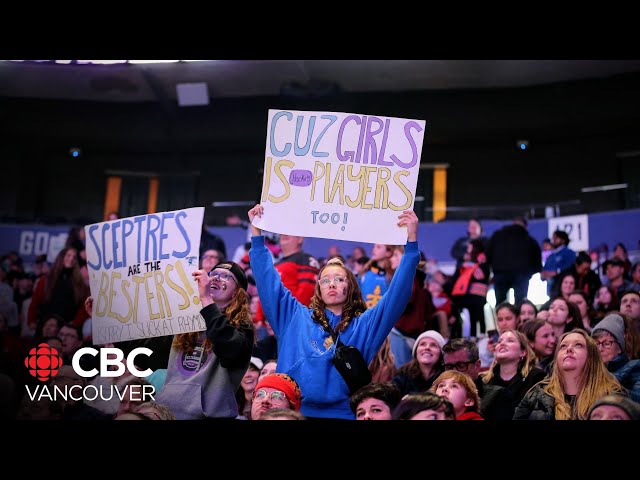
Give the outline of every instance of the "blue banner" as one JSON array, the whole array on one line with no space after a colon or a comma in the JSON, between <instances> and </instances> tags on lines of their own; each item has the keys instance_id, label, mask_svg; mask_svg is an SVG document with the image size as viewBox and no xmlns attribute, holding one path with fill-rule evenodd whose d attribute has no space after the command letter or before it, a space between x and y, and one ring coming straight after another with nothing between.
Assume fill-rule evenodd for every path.
<instances>
[{"instance_id":1,"label":"blue banner","mask_svg":"<svg viewBox=\"0 0 640 480\"><path fill-rule=\"evenodd\" d=\"M0 224L0 255L6 254L10 251L17 251L27 265L33 263L37 255L46 254L49 261L53 261L58 253L63 247L71 226L20 225L10 224ZM640 209L589 214L589 249L595 249L607 244L610 253L617 242L623 242L629 251L640 250ZM420 248L429 258L433 258L440 262L451 262L450 249L457 238L466 235L467 221L444 221L437 224L422 221L419 226L419 240ZM325 257L330 246L336 245L345 257L349 256L355 246L362 246L369 255L373 245L366 243L316 238L306 238L303 246L303 250L317 257ZM247 240L247 231L238 227L217 227L207 229L220 236L225 242L228 257L232 258L235 250ZM531 219L529 223L529 232L540 244L548 235L548 219ZM482 220L485 235L489 237L498 229L511 223L510 221L490 220Z\"/></svg>"}]
</instances>

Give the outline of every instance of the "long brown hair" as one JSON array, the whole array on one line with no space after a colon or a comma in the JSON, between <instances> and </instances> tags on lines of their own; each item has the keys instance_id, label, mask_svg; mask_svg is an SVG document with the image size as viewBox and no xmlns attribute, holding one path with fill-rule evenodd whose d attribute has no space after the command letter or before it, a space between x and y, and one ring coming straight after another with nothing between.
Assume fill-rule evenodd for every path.
<instances>
[{"instance_id":1,"label":"long brown hair","mask_svg":"<svg viewBox=\"0 0 640 480\"><path fill-rule=\"evenodd\" d=\"M238 286L229 304L222 311L228 318L231 325L237 328L242 327L254 328L249 307L249 298L247 292L242 288ZM176 335L172 343L172 347L181 351L189 353L193 351L196 345L201 332L190 332ZM204 344L205 351L212 351L212 342L207 338ZM255 334L254 336L254 344L255 342Z\"/></svg>"},{"instance_id":2,"label":"long brown hair","mask_svg":"<svg viewBox=\"0 0 640 480\"><path fill-rule=\"evenodd\" d=\"M594 340L583 329L575 329L563 334L558 341L551 375L543 383L543 391L555 399L555 420L561 420L578 419L583 420L588 418L588 412L593 403L604 395L619 393L626 394L625 390L618 381L607 369L603 362ZM587 358L579 380L579 387L575 403L575 411L571 412L571 406L565 399L565 391L564 378L557 361L557 355L561 351L559 347L561 343L569 334L577 334L583 337L586 343L587 353Z\"/></svg>"},{"instance_id":3,"label":"long brown hair","mask_svg":"<svg viewBox=\"0 0 640 480\"><path fill-rule=\"evenodd\" d=\"M615 312L620 314L624 321L624 336L625 344L623 350L630 359L640 359L640 333L634 319L627 315L617 312Z\"/></svg>"},{"instance_id":4,"label":"long brown hair","mask_svg":"<svg viewBox=\"0 0 640 480\"><path fill-rule=\"evenodd\" d=\"M388 244L384 244L386 250L391 256L387 257L380 263L373 258L369 259L362 268L359 275L362 276L369 271L374 267L383 270L385 273L385 277L389 283L393 276L394 271L392 269L391 265L390 258L394 251L396 246Z\"/></svg>"},{"instance_id":5,"label":"long brown hair","mask_svg":"<svg viewBox=\"0 0 640 480\"><path fill-rule=\"evenodd\" d=\"M397 368L395 366L395 357L391 349L390 338L388 335L387 337L378 351L376 355L370 363L368 367L372 375L372 383L383 383L390 382L397 372Z\"/></svg>"},{"instance_id":6,"label":"long brown hair","mask_svg":"<svg viewBox=\"0 0 640 480\"><path fill-rule=\"evenodd\" d=\"M341 260L337 258L331 258L326 265L321 268L318 274L319 279L324 271L327 267L340 267L344 272L347 279L348 289L345 301L342 310L341 319L335 330L337 332L344 332L352 319L360 315L366 311L367 307L363 299L359 284L355 276L350 270L346 268ZM321 325L327 330L331 330L325 311L326 305L322 299L319 283L316 283L314 294L309 305L313 310L312 319Z\"/></svg>"},{"instance_id":7,"label":"long brown hair","mask_svg":"<svg viewBox=\"0 0 640 480\"><path fill-rule=\"evenodd\" d=\"M45 291L45 302L48 303L50 302L57 283L64 269L64 258L69 250L74 250L76 253L74 256L74 264L71 269L71 282L74 298L76 305L82 303L86 297L87 289L81 274L77 260L77 250L72 247L66 247L61 250L55 260L55 261L46 278Z\"/></svg>"}]
</instances>

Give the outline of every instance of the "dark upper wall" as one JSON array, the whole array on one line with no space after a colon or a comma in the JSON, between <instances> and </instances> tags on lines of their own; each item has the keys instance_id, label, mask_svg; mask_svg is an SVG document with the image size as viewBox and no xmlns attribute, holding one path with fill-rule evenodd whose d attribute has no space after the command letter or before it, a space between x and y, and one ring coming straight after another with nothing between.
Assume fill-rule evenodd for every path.
<instances>
[{"instance_id":1,"label":"dark upper wall","mask_svg":"<svg viewBox=\"0 0 640 480\"><path fill-rule=\"evenodd\" d=\"M589 211L639 206L619 193L580 194L581 187L638 180L626 178L629 161L617 159L616 152L640 149L640 76L627 75L607 80L575 82L521 89L464 91L441 91L339 95L323 99L274 98L212 99L209 107L164 107L160 104L98 104L83 102L41 101L0 98L0 132L3 176L11 178L0 192L0 215L34 220L50 217L101 219L107 170L151 171L161 173L200 172L193 203L208 206L215 200L257 200L261 186L261 168L263 163L268 108L351 112L426 119L427 129L422 156L422 163L449 163L448 205L452 206L523 205L580 200ZM426 195L426 206L430 206L430 170L422 171L418 192ZM531 143L531 150L522 153L514 147L518 138L527 138ZM207 210L208 223L220 222L226 211ZM82 158L73 159L66 153L72 144L83 148ZM500 216L487 211L475 213L485 216Z\"/></svg>"}]
</instances>

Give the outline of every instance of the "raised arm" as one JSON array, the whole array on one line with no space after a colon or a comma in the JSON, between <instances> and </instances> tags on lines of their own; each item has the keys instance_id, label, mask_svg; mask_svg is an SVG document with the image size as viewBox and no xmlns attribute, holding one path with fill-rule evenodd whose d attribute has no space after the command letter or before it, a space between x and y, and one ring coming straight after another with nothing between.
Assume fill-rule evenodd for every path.
<instances>
[{"instance_id":1,"label":"raised arm","mask_svg":"<svg viewBox=\"0 0 640 480\"><path fill-rule=\"evenodd\" d=\"M256 216L261 217L264 212L263 206L258 204L253 207L253 208L249 210L248 214L250 225L252 236L261 236L262 232L259 228L253 225L253 221Z\"/></svg>"},{"instance_id":2,"label":"raised arm","mask_svg":"<svg viewBox=\"0 0 640 480\"><path fill-rule=\"evenodd\" d=\"M262 308L266 318L277 337L282 336L287 326L292 320L298 310L305 307L296 300L292 294L282 283L281 278L274 266L270 252L265 245L264 238L261 234L261 230L252 225L252 246L249 253L252 272L255 279ZM248 212L249 220L253 221L256 216L261 217L264 212L262 205L257 205Z\"/></svg>"},{"instance_id":3,"label":"raised arm","mask_svg":"<svg viewBox=\"0 0 640 480\"><path fill-rule=\"evenodd\" d=\"M212 341L214 354L219 358L224 368L239 368L247 365L252 353L254 335L252 325L248 324L232 325L223 310L217 306L209 293L210 282L207 272L203 270L198 270L191 273L198 283L199 296L202 307L201 314L206 324L206 335Z\"/></svg>"},{"instance_id":4,"label":"raised arm","mask_svg":"<svg viewBox=\"0 0 640 480\"><path fill-rule=\"evenodd\" d=\"M398 226L407 226L408 239L403 256L390 284L389 288L375 307L365 312L361 317L361 321L367 322L367 327L363 337L356 339L362 349L364 357L368 362L372 359L399 318L404 311L411 295L416 270L420 257L417 240L417 233L418 219L414 211L404 211L399 217Z\"/></svg>"}]
</instances>

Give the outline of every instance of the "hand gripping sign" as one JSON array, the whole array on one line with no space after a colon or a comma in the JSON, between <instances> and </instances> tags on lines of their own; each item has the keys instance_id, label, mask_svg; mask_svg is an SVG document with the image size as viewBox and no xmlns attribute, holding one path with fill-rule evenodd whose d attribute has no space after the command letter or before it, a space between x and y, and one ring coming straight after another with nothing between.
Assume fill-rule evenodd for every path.
<instances>
[{"instance_id":1,"label":"hand gripping sign","mask_svg":"<svg viewBox=\"0 0 640 480\"><path fill-rule=\"evenodd\" d=\"M193 282L191 273L197 269L204 208L198 207L181 210L143 215L85 226L87 259L93 305L92 325L93 342L98 345L136 339L205 330L205 324L200 314L201 307L197 287Z\"/></svg>"},{"instance_id":2,"label":"hand gripping sign","mask_svg":"<svg viewBox=\"0 0 640 480\"><path fill-rule=\"evenodd\" d=\"M387 117L328 112L289 111L269 110L263 182L261 202L265 208L265 215L253 222L258 227L268 231L293 235L386 244L405 244L407 239L406 229L397 226L398 218L402 211L413 209L426 121Z\"/></svg>"}]
</instances>

